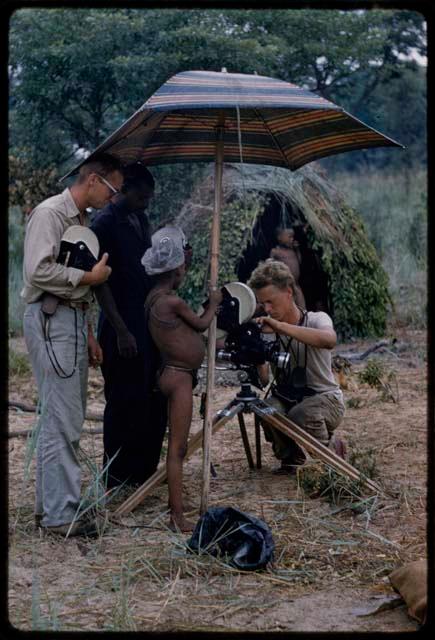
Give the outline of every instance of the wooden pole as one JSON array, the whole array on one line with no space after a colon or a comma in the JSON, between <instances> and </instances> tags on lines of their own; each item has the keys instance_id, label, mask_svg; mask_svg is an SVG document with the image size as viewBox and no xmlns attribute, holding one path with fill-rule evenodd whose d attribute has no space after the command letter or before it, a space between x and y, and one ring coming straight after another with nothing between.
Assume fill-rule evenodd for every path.
<instances>
[{"instance_id":1,"label":"wooden pole","mask_svg":"<svg viewBox=\"0 0 435 640\"><path fill-rule=\"evenodd\" d=\"M214 391L215 358L216 346L216 318L215 316L208 330L207 361L206 398L203 433L203 468L202 491L200 509L200 516L208 509L210 475L210 461L212 418ZM211 231L210 289L217 290L220 229L220 217L222 197L222 182L224 147L224 115L221 115L217 129L215 171L215 192L214 207Z\"/></svg>"},{"instance_id":2,"label":"wooden pole","mask_svg":"<svg viewBox=\"0 0 435 640\"><path fill-rule=\"evenodd\" d=\"M298 444L308 451L313 457L317 458L330 465L340 473L360 483L370 490L380 494L385 493L380 486L372 480L366 477L359 471L349 463L341 458L333 451L321 443L310 434L288 418L279 412L273 410L264 402L262 407L260 404L253 405L253 411L257 415L265 422L290 437Z\"/></svg>"},{"instance_id":3,"label":"wooden pole","mask_svg":"<svg viewBox=\"0 0 435 640\"><path fill-rule=\"evenodd\" d=\"M159 469L142 485L114 511L113 515L116 517L125 515L141 504L146 496L153 491L155 487L162 483L166 478L167 474L166 465ZM214 416L212 429L213 435L220 429L243 409L243 403L234 403L221 410ZM203 434L200 430L189 439L185 460L187 460L196 450L200 448Z\"/></svg>"}]
</instances>

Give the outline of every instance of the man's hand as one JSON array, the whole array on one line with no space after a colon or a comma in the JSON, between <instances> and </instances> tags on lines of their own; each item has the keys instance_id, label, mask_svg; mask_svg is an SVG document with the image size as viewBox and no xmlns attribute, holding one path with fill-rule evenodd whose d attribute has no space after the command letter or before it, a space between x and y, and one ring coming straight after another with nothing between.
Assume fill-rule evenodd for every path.
<instances>
[{"instance_id":1,"label":"man's hand","mask_svg":"<svg viewBox=\"0 0 435 640\"><path fill-rule=\"evenodd\" d=\"M90 272L86 271L83 276L80 282L81 285L86 285L97 286L105 282L109 277L112 271L111 267L107 265L108 253L104 253L100 261L96 263Z\"/></svg>"},{"instance_id":2,"label":"man's hand","mask_svg":"<svg viewBox=\"0 0 435 640\"><path fill-rule=\"evenodd\" d=\"M278 320L276 320L269 316L261 316L257 318L253 318L254 321L261 326L262 333L275 333L273 332L279 333L279 329L281 324Z\"/></svg>"},{"instance_id":3,"label":"man's hand","mask_svg":"<svg viewBox=\"0 0 435 640\"><path fill-rule=\"evenodd\" d=\"M88 348L89 364L94 367L101 365L103 361L103 353L101 347L97 341L92 333L88 333Z\"/></svg>"},{"instance_id":4,"label":"man's hand","mask_svg":"<svg viewBox=\"0 0 435 640\"><path fill-rule=\"evenodd\" d=\"M112 271L111 267L107 265L108 253L104 253L100 261L95 264L91 272L93 276L94 280L93 284L96 285L102 284L104 282L108 279Z\"/></svg>"},{"instance_id":5,"label":"man's hand","mask_svg":"<svg viewBox=\"0 0 435 640\"><path fill-rule=\"evenodd\" d=\"M137 345L135 337L128 331L117 333L117 343L119 352L122 357L128 358L132 358L137 356Z\"/></svg>"}]
</instances>

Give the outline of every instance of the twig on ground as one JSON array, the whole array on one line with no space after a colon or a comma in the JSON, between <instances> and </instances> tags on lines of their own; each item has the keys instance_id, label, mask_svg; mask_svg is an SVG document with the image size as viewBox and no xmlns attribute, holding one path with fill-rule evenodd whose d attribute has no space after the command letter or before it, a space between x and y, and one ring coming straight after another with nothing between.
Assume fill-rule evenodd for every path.
<instances>
[{"instance_id":1,"label":"twig on ground","mask_svg":"<svg viewBox=\"0 0 435 640\"><path fill-rule=\"evenodd\" d=\"M380 348L388 346L390 342L391 341L383 340L376 343L363 352L361 353L354 353L350 352L342 353L337 353L334 355L339 357L350 361L358 362L364 359L369 355ZM394 339L391 343L393 344L395 342Z\"/></svg>"},{"instance_id":2,"label":"twig on ground","mask_svg":"<svg viewBox=\"0 0 435 640\"><path fill-rule=\"evenodd\" d=\"M33 430L31 429L24 429L17 431L8 431L8 438L25 437L31 434ZM82 433L97 435L103 434L103 428L91 428L85 427L82 429Z\"/></svg>"},{"instance_id":3,"label":"twig on ground","mask_svg":"<svg viewBox=\"0 0 435 640\"><path fill-rule=\"evenodd\" d=\"M35 413L37 409L36 405L32 405L15 401L8 401L8 407L23 411L24 412L30 412ZM103 414L97 414L90 412L86 414L85 419L91 421L96 421L103 422Z\"/></svg>"}]
</instances>

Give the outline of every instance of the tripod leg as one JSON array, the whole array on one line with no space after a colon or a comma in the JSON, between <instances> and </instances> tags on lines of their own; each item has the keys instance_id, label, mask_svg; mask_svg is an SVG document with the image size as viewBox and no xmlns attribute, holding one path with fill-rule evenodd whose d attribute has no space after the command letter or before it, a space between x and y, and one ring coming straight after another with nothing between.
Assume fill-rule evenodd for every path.
<instances>
[{"instance_id":1,"label":"tripod leg","mask_svg":"<svg viewBox=\"0 0 435 640\"><path fill-rule=\"evenodd\" d=\"M349 463L341 458L337 454L314 438L314 437L288 418L261 400L250 403L250 407L257 416L264 422L285 434L291 438L299 445L308 451L312 456L321 460L329 465L342 474L360 483L370 490L379 493L384 494L383 490L373 481L366 477Z\"/></svg>"},{"instance_id":2,"label":"tripod leg","mask_svg":"<svg viewBox=\"0 0 435 640\"><path fill-rule=\"evenodd\" d=\"M166 479L166 469L164 465L163 467L159 469L115 510L113 515L117 517L124 515L136 508L151 491ZM213 419L212 433L216 432L221 428L232 418L243 409L244 403L236 403L232 400L224 409L217 412ZM202 445L203 432L201 429L191 437L188 444L185 461Z\"/></svg>"},{"instance_id":3,"label":"tripod leg","mask_svg":"<svg viewBox=\"0 0 435 640\"><path fill-rule=\"evenodd\" d=\"M254 464L252 454L248 437L244 420L243 413L238 413L238 419L243 443L248 463L250 469L254 469Z\"/></svg>"},{"instance_id":4,"label":"tripod leg","mask_svg":"<svg viewBox=\"0 0 435 640\"><path fill-rule=\"evenodd\" d=\"M261 469L262 465L261 454L261 437L260 420L257 414L254 412L255 434L256 456L256 465L257 469Z\"/></svg>"}]
</instances>

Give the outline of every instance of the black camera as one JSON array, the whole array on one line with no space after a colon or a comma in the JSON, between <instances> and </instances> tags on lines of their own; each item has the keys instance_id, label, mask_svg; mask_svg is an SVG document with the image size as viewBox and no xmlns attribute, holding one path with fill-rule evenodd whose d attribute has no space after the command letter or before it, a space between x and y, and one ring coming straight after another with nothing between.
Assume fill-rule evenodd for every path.
<instances>
[{"instance_id":1,"label":"black camera","mask_svg":"<svg viewBox=\"0 0 435 640\"><path fill-rule=\"evenodd\" d=\"M231 368L242 370L246 372L251 383L259 388L263 388L258 376L256 367L266 362L270 362L280 369L285 369L289 364L289 354L280 351L279 341L267 339L270 334L263 334L259 325L251 320L255 313L256 307L255 297L251 289L244 284L235 282L224 286L222 290L223 298L217 316L218 339L224 340L224 347L217 350L216 357L220 360L230 362L235 366Z\"/></svg>"},{"instance_id":2,"label":"black camera","mask_svg":"<svg viewBox=\"0 0 435 640\"><path fill-rule=\"evenodd\" d=\"M225 339L225 348L217 351L217 358L223 360L229 361L237 365L255 366L270 362L275 365L278 369L286 369L289 364L289 353L279 351L279 342L275 340L273 341L268 341L264 339L260 326L254 322L247 322L231 329Z\"/></svg>"}]
</instances>

